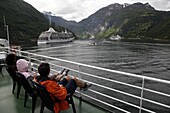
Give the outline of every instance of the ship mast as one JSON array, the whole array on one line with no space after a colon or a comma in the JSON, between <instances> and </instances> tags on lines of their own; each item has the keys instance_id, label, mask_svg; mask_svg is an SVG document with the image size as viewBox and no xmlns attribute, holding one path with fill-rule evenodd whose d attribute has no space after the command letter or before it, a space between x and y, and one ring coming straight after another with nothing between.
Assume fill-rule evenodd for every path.
<instances>
[{"instance_id":1,"label":"ship mast","mask_svg":"<svg viewBox=\"0 0 170 113\"><path fill-rule=\"evenodd\" d=\"M6 25L5 15L4 17L3 15L4 23L4 29L5 27L7 31L7 35L8 45L8 54L10 51L10 49L9 51L10 47L9 34L9 30L8 25Z\"/></svg>"}]
</instances>

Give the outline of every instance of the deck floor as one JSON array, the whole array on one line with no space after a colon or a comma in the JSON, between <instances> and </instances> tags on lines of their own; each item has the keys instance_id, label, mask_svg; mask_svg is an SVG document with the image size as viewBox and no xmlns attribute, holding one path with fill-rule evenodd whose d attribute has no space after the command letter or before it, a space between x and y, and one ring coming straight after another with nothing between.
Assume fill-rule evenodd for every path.
<instances>
[{"instance_id":1,"label":"deck floor","mask_svg":"<svg viewBox=\"0 0 170 113\"><path fill-rule=\"evenodd\" d=\"M31 113L31 107L32 101L30 97L27 101L27 107L24 107L24 90L25 89L21 88L20 96L19 94L19 99L16 98L16 91L15 89L15 94L12 94L12 80L4 68L3 71L3 75L4 75L3 77L1 73L0 76L0 113ZM78 98L74 98L74 100L76 108L77 113L108 113L108 112L101 109L86 102L82 101L80 102ZM36 106L35 113L40 113L40 105L41 101L39 97L37 100ZM70 105L70 109L60 112L61 113L72 113L72 109ZM50 113L52 112L45 108L44 111L44 113Z\"/></svg>"}]
</instances>

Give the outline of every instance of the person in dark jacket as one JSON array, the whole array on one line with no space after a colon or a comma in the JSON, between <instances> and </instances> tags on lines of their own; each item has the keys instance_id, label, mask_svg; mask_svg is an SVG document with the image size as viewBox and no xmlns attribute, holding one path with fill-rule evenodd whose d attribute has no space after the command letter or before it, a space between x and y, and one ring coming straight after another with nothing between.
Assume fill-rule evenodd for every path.
<instances>
[{"instance_id":1,"label":"person in dark jacket","mask_svg":"<svg viewBox=\"0 0 170 113\"><path fill-rule=\"evenodd\" d=\"M24 59L24 57L18 56L15 55L17 54L11 53L7 55L5 61L8 67L13 69L13 70L17 71L17 69L16 64L17 60L22 59Z\"/></svg>"}]
</instances>

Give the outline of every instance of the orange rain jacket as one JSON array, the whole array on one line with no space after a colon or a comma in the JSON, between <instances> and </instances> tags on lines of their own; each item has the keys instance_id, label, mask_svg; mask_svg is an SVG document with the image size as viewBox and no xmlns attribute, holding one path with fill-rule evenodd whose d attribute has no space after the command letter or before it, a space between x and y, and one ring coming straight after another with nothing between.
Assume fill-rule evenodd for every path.
<instances>
[{"instance_id":1,"label":"orange rain jacket","mask_svg":"<svg viewBox=\"0 0 170 113\"><path fill-rule=\"evenodd\" d=\"M57 113L62 110L65 110L69 108L69 105L67 101L65 100L67 95L67 91L65 87L60 87L56 81L48 80L44 81L39 83L44 86L45 86L47 90L50 94L53 100L55 100L54 96L55 97L59 100L61 101L54 103L54 107L55 113Z\"/></svg>"}]
</instances>

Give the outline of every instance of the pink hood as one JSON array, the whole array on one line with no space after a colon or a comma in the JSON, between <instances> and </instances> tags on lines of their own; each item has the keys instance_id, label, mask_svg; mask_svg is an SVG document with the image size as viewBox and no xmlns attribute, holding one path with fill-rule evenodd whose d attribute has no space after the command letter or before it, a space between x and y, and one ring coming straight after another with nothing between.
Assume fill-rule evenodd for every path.
<instances>
[{"instance_id":1,"label":"pink hood","mask_svg":"<svg viewBox=\"0 0 170 113\"><path fill-rule=\"evenodd\" d=\"M29 62L24 59L19 59L19 61L18 59L16 64L17 66L17 70L20 72L24 72L28 71L29 67Z\"/></svg>"},{"instance_id":2,"label":"pink hood","mask_svg":"<svg viewBox=\"0 0 170 113\"><path fill-rule=\"evenodd\" d=\"M29 66L29 62L24 59L19 59L19 61L18 59L16 63L17 67L17 70L25 76L26 78L30 76L30 73L28 73Z\"/></svg>"}]
</instances>

